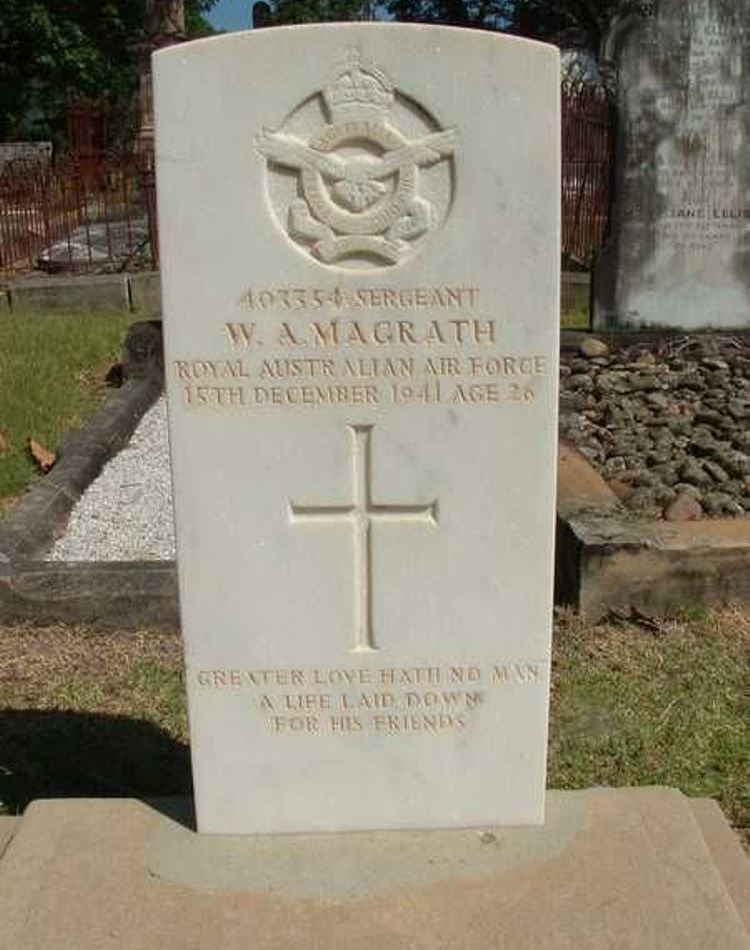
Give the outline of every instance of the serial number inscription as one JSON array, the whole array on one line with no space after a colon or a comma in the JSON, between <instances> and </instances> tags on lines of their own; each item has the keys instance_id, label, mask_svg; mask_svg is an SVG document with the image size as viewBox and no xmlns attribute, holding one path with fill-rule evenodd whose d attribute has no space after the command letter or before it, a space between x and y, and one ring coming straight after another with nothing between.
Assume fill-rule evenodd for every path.
<instances>
[{"instance_id":1,"label":"serial number inscription","mask_svg":"<svg viewBox=\"0 0 750 950\"><path fill-rule=\"evenodd\" d=\"M277 669L199 669L190 673L195 685L202 691L248 693L250 710L262 718L265 730L274 735L326 735L342 736L364 734L394 736L418 732L434 736L467 730L478 710L487 704L496 690L517 687L544 686L547 666L539 661L494 662L489 665L455 665L420 667Z\"/></svg>"},{"instance_id":2,"label":"serial number inscription","mask_svg":"<svg viewBox=\"0 0 750 950\"><path fill-rule=\"evenodd\" d=\"M301 287L249 288L241 296L238 302L240 309L254 311L317 311L321 310L340 311L376 309L381 310L428 310L474 308L479 302L479 287L455 285L439 286L407 288L373 287L323 289Z\"/></svg>"}]
</instances>

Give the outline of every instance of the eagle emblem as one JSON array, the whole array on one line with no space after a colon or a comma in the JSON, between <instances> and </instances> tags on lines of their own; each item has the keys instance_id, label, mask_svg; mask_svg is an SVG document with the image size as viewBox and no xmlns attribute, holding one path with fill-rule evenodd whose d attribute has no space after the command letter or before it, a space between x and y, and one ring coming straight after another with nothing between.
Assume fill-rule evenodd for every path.
<instances>
[{"instance_id":1,"label":"eagle emblem","mask_svg":"<svg viewBox=\"0 0 750 950\"><path fill-rule=\"evenodd\" d=\"M456 129L440 129L430 114L398 93L385 73L374 65L363 63L358 53L350 53L319 94L325 121L316 127L310 119L311 107L308 99L299 110L301 114L278 130L262 129L255 139L256 150L267 160L269 174L281 172L272 200L280 221L291 239L321 264L355 267L385 267L400 263L447 214L452 192L452 158L457 140ZM394 111L402 111L412 128L403 131L394 120ZM443 166L428 184L422 176L437 166ZM293 188L289 188L290 171L293 175Z\"/></svg>"}]
</instances>

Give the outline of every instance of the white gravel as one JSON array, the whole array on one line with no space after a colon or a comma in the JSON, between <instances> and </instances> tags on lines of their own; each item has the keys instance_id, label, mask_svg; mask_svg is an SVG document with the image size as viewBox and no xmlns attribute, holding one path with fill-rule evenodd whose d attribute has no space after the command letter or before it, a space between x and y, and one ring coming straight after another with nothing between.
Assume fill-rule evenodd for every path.
<instances>
[{"instance_id":1,"label":"white gravel","mask_svg":"<svg viewBox=\"0 0 750 950\"><path fill-rule=\"evenodd\" d=\"M76 561L167 560L175 557L172 491L166 415L166 401L162 396L144 416L127 446L104 466L99 476L82 495L71 514L66 531L45 556L47 560Z\"/></svg>"}]
</instances>

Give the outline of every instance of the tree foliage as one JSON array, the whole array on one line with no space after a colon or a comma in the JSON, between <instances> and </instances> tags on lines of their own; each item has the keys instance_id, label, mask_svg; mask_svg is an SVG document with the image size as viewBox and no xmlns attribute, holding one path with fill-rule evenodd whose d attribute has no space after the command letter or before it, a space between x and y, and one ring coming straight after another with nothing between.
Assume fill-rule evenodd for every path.
<instances>
[{"instance_id":1,"label":"tree foliage","mask_svg":"<svg viewBox=\"0 0 750 950\"><path fill-rule=\"evenodd\" d=\"M134 46L146 33L148 0L0 0L0 139L60 137L64 124L65 107L69 101L83 98L104 102L118 110L125 110L132 101L137 75L137 55ZM217 0L186 0L186 23L189 36L211 31L202 16Z\"/></svg>"},{"instance_id":2,"label":"tree foliage","mask_svg":"<svg viewBox=\"0 0 750 950\"><path fill-rule=\"evenodd\" d=\"M272 7L272 23L279 25L334 22L354 21L367 18L367 4L359 0L278 0Z\"/></svg>"},{"instance_id":3,"label":"tree foliage","mask_svg":"<svg viewBox=\"0 0 750 950\"><path fill-rule=\"evenodd\" d=\"M389 0L388 9L391 16L397 20L407 22L427 22L468 28L489 29L501 29L507 24L510 5L509 0Z\"/></svg>"},{"instance_id":4,"label":"tree foliage","mask_svg":"<svg viewBox=\"0 0 750 950\"><path fill-rule=\"evenodd\" d=\"M622 6L623 0L384 0L376 5L362 0L275 0L275 22L282 23L322 22L337 20L371 19L374 10L378 18L393 19L400 21L434 23L473 28L502 30L540 39L554 40L567 31L576 31L581 42L593 50L597 49L601 38L617 9Z\"/></svg>"},{"instance_id":5,"label":"tree foliage","mask_svg":"<svg viewBox=\"0 0 750 950\"><path fill-rule=\"evenodd\" d=\"M569 31L573 31L577 34L581 43L593 51L598 51L602 39L616 13L626 5L622 0L514 0L511 29L520 35L547 40L554 40ZM636 7L638 2L632 2L632 6Z\"/></svg>"},{"instance_id":6,"label":"tree foliage","mask_svg":"<svg viewBox=\"0 0 750 950\"><path fill-rule=\"evenodd\" d=\"M502 27L507 21L508 10L512 0L385 0L377 4L363 0L275 0L275 22L282 23L323 22L368 19L392 19L405 22L420 22L489 29Z\"/></svg>"}]
</instances>

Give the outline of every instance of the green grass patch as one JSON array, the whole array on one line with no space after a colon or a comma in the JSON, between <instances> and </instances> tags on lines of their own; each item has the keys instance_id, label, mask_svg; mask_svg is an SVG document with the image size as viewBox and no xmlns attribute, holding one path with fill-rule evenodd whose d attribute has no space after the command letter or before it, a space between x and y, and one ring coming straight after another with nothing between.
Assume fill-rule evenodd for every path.
<instances>
[{"instance_id":1,"label":"green grass patch","mask_svg":"<svg viewBox=\"0 0 750 950\"><path fill-rule=\"evenodd\" d=\"M685 611L682 618L647 629L629 622L587 625L570 613L560 612L555 625L548 783L553 788L665 784L690 795L714 797L750 845L750 610L728 609L720 611ZM13 814L37 797L129 795L140 797L191 793L181 641L175 636L144 632L136 635L94 633L81 628L61 626L44 630L21 627L0 628L0 810Z\"/></svg>"},{"instance_id":2,"label":"green grass patch","mask_svg":"<svg viewBox=\"0 0 750 950\"><path fill-rule=\"evenodd\" d=\"M181 643L178 637L154 633L110 635L73 627L60 626L43 630L27 628L0 628L0 813L17 814L30 800L41 797L143 797L191 793L188 736L182 669Z\"/></svg>"},{"instance_id":3,"label":"green grass patch","mask_svg":"<svg viewBox=\"0 0 750 950\"><path fill-rule=\"evenodd\" d=\"M125 330L133 318L128 313L121 316L73 315L41 316L3 315L0 319L0 425L4 446L0 456L0 500L22 491L34 476L35 468L26 451L26 438L32 438L53 452L65 430L85 424L104 396L103 377L112 362L118 359Z\"/></svg>"},{"instance_id":4,"label":"green grass patch","mask_svg":"<svg viewBox=\"0 0 750 950\"><path fill-rule=\"evenodd\" d=\"M717 798L729 819L750 839L750 614L729 610L721 612L686 612L680 620L658 626L653 632L628 624L609 624L587 627L571 616L563 617L557 627L551 725L549 786L570 789L598 785L672 785L691 795Z\"/></svg>"}]
</instances>

